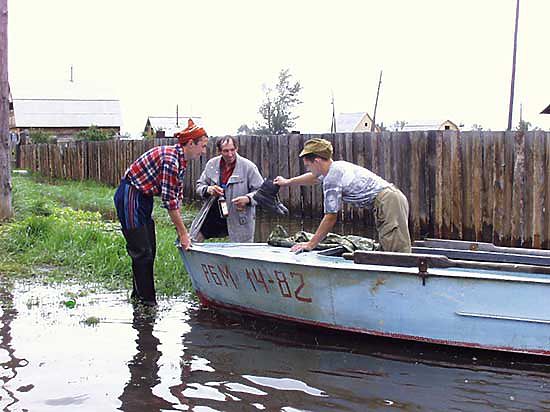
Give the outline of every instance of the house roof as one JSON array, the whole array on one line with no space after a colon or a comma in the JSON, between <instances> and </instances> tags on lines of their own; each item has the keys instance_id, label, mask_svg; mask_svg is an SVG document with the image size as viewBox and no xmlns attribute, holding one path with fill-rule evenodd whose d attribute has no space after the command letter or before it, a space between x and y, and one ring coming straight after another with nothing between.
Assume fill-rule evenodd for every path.
<instances>
[{"instance_id":1,"label":"house roof","mask_svg":"<svg viewBox=\"0 0 550 412\"><path fill-rule=\"evenodd\" d=\"M550 114L550 105L547 105L549 106L545 108L541 113L542 114Z\"/></svg>"},{"instance_id":2,"label":"house roof","mask_svg":"<svg viewBox=\"0 0 550 412\"><path fill-rule=\"evenodd\" d=\"M41 98L24 98L26 99L13 98L15 122L16 127L22 128L33 127L88 127L94 125L100 127L121 127L121 113L119 100L87 100L65 99Z\"/></svg>"},{"instance_id":3,"label":"house roof","mask_svg":"<svg viewBox=\"0 0 550 412\"><path fill-rule=\"evenodd\" d=\"M353 132L363 117L365 116L366 112L358 112L354 113L339 113L336 122L336 131L339 133L349 132Z\"/></svg>"},{"instance_id":4,"label":"house roof","mask_svg":"<svg viewBox=\"0 0 550 412\"><path fill-rule=\"evenodd\" d=\"M447 122L454 124L458 128L455 123L447 119L442 119L440 120L414 121L409 122L401 129L398 131L417 131L436 130L440 130L442 125Z\"/></svg>"},{"instance_id":5,"label":"house roof","mask_svg":"<svg viewBox=\"0 0 550 412\"><path fill-rule=\"evenodd\" d=\"M9 85L12 93L16 127L22 128L31 127L87 127L94 125L101 127L120 127L122 122L120 103L114 92L100 85L65 82L29 82L22 85Z\"/></svg>"},{"instance_id":6,"label":"house roof","mask_svg":"<svg viewBox=\"0 0 550 412\"><path fill-rule=\"evenodd\" d=\"M187 121L190 117L198 127L203 127L203 121L202 117L196 116L190 116L182 115L177 117L175 116L149 116L147 122L154 131L161 130L165 130L165 137L170 137L174 135L174 133L178 132L187 127Z\"/></svg>"}]
</instances>

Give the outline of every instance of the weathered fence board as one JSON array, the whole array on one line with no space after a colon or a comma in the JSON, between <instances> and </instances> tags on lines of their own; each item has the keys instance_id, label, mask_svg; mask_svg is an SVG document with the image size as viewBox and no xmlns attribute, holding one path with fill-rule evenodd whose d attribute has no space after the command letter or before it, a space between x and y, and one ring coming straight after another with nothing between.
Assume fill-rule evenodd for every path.
<instances>
[{"instance_id":1,"label":"weathered fence board","mask_svg":"<svg viewBox=\"0 0 550 412\"><path fill-rule=\"evenodd\" d=\"M289 137L288 145L289 144L288 150L289 166L288 176L296 176L300 174L300 161L296 161L303 146L301 135L297 134L294 134ZM289 188L290 199L288 204L290 209L300 213L296 214L302 214L302 203L301 188L298 186L294 186Z\"/></svg>"},{"instance_id":2,"label":"weathered fence board","mask_svg":"<svg viewBox=\"0 0 550 412\"><path fill-rule=\"evenodd\" d=\"M544 202L544 228L543 237L541 242L541 246L546 249L550 249L550 139L547 132L544 139L545 151L545 163L544 167L545 173L545 179L543 183L545 197Z\"/></svg>"},{"instance_id":3,"label":"weathered fence board","mask_svg":"<svg viewBox=\"0 0 550 412\"><path fill-rule=\"evenodd\" d=\"M532 241L531 248L541 248L542 244L544 229L544 221L548 219L547 209L545 209L545 198L548 194L547 193L548 184L545 185L547 177L548 171L545 167L545 155L544 136L542 132L536 131L533 137L532 164L532 172L527 174L533 176L531 190L533 194L533 200L530 207L529 214L533 217L532 222L532 228L531 237ZM529 186L526 191L529 193Z\"/></svg>"},{"instance_id":4,"label":"weathered fence board","mask_svg":"<svg viewBox=\"0 0 550 412\"><path fill-rule=\"evenodd\" d=\"M505 133L495 135L494 144L494 152L495 156L494 169L494 184L493 188L494 194L493 198L494 202L493 207L494 211L493 216L493 242L497 245L502 245L509 241L510 237L509 231L505 233L506 219L506 213L505 209L506 205L505 196L505 186L510 186L506 182L506 172L508 168L506 167L505 152L506 147L505 142Z\"/></svg>"}]
</instances>

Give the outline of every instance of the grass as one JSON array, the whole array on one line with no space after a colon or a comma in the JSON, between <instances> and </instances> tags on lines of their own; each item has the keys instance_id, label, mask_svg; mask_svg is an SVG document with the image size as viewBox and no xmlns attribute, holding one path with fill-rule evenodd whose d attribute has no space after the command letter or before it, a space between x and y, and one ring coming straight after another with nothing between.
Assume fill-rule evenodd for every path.
<instances>
[{"instance_id":1,"label":"grass","mask_svg":"<svg viewBox=\"0 0 550 412\"><path fill-rule=\"evenodd\" d=\"M71 279L100 284L112 289L131 288L132 280L130 259L126 252L124 239L117 223L112 220L115 215L112 199L114 188L91 182L47 181L35 176L14 174L12 178L15 219L0 226L0 247L3 252L0 257L0 274L17 276L34 276L39 273L46 279L53 282ZM155 262L155 282L158 295L174 296L191 289L191 283L174 244L176 233L165 209L156 200L154 212L157 230L157 256ZM181 211L188 226L196 211L192 208Z\"/></svg>"}]
</instances>

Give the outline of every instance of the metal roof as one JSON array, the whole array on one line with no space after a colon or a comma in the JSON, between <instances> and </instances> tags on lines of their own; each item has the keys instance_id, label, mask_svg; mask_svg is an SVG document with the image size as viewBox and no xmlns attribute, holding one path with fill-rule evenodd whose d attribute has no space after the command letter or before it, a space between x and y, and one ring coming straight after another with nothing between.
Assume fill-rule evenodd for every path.
<instances>
[{"instance_id":1,"label":"metal roof","mask_svg":"<svg viewBox=\"0 0 550 412\"><path fill-rule=\"evenodd\" d=\"M13 101L14 107L15 123L17 128L38 127L88 127L94 125L100 127L121 127L121 112L119 100L103 100L99 99L95 100L77 99L56 99L26 98L22 99L14 98Z\"/></svg>"},{"instance_id":2,"label":"metal roof","mask_svg":"<svg viewBox=\"0 0 550 412\"><path fill-rule=\"evenodd\" d=\"M418 131L437 130L441 130L444 123L449 122L458 127L455 123L447 119L442 120L438 120L416 121L412 121L405 124L403 128L398 131ZM393 124L388 127L393 128Z\"/></svg>"}]
</instances>

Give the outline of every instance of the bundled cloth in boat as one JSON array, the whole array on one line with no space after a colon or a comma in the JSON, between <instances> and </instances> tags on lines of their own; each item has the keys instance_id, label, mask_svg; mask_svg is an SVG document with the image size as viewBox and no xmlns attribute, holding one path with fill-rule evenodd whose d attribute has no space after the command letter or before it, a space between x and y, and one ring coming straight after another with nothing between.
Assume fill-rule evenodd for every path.
<instances>
[{"instance_id":1,"label":"bundled cloth in boat","mask_svg":"<svg viewBox=\"0 0 550 412\"><path fill-rule=\"evenodd\" d=\"M348 235L344 236L332 233L329 233L325 238L314 250L320 250L331 249L339 246L342 247L344 252L353 252L357 250L372 251L379 250L379 244L373 240L369 238L352 235ZM301 231L298 232L293 235L289 235L287 231L281 226L278 224L270 234L267 241L269 245L281 247L292 247L294 244L308 241L312 238L314 234L309 232Z\"/></svg>"}]
</instances>

